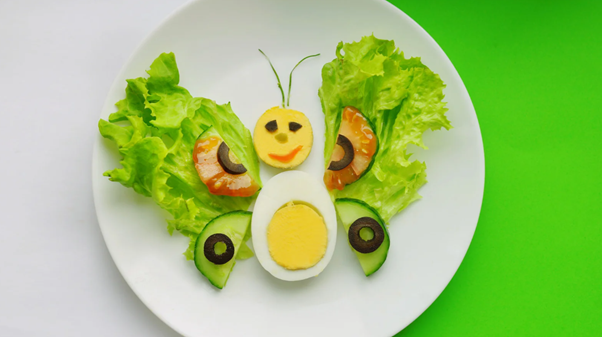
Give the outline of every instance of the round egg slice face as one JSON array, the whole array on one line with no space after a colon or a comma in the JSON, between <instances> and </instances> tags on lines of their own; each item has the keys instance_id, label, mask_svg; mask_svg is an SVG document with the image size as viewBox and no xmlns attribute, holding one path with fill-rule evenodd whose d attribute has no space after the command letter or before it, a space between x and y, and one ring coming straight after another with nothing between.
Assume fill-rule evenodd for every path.
<instances>
[{"instance_id":1,"label":"round egg slice face","mask_svg":"<svg viewBox=\"0 0 602 337\"><path fill-rule=\"evenodd\" d=\"M288 171L276 175L265 184L258 197L254 208L251 225L253 245L256 255L262 267L275 277L282 280L291 281L303 280L320 274L329 263L335 249L337 224L334 206L325 187L316 179L304 172L298 171Z\"/></svg>"},{"instance_id":2,"label":"round egg slice face","mask_svg":"<svg viewBox=\"0 0 602 337\"><path fill-rule=\"evenodd\" d=\"M311 152L313 141L313 134L312 127L308 118L302 112L294 110L277 107L273 107L265 112L258 120L255 127L253 137L254 146L260 159L269 165L277 168L288 169L293 168L304 162Z\"/></svg>"}]
</instances>

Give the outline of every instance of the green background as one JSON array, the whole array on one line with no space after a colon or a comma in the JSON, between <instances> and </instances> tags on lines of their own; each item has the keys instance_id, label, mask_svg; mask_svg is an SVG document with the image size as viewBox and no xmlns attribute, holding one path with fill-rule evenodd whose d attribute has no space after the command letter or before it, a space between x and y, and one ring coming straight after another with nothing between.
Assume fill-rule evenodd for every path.
<instances>
[{"instance_id":1,"label":"green background","mask_svg":"<svg viewBox=\"0 0 602 337\"><path fill-rule=\"evenodd\" d=\"M466 1L394 1L394 4L420 24L439 44L451 60L465 83L478 115L485 149L486 179L483 204L477 229L467 254L457 273L437 300L418 319L396 336L602 336L602 178L602 2L562 1Z\"/></svg>"}]
</instances>

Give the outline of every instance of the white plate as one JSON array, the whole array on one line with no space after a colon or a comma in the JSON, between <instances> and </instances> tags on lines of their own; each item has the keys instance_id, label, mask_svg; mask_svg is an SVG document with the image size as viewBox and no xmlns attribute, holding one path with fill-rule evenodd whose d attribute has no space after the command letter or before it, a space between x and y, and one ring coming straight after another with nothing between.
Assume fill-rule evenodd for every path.
<instances>
[{"instance_id":1,"label":"white plate","mask_svg":"<svg viewBox=\"0 0 602 337\"><path fill-rule=\"evenodd\" d=\"M478 220L484 187L484 158L479 126L470 98L456 70L435 41L414 21L386 1L312 0L273 0L239 1L209 0L187 4L171 16L145 40L124 67L111 88L101 116L105 118L115 110L114 103L124 97L125 79L143 76L151 63L161 52L175 52L181 75L181 85L189 89L193 95L211 98L220 103L231 102L234 110L250 130L265 109L279 104L280 96L273 74L258 48L267 52L286 83L287 74L300 58L318 52L323 56L308 60L296 70L290 106L304 112L314 127L314 148L308 159L299 169L321 178L324 124L317 91L321 83L320 70L323 64L333 59L338 41L349 42L373 33L380 38L394 39L407 56L420 56L425 64L438 73L447 85L445 92L449 109L448 116L454 126L450 131L427 132L424 139L430 150L415 149L415 158L427 161L429 182L419 191L423 197L394 218L390 226L391 247L387 261L377 273L366 279L339 228L337 248L330 264L320 276L314 279L291 283L275 279L262 268L255 258L237 263L226 287L221 291L213 288L183 255L188 240L179 234L170 237L165 228L168 215L147 198L106 179L102 173L119 165L119 157L113 144L98 136L93 157L93 185L98 220L108 248L117 266L132 289L157 316L181 334L192 336L333 336L391 336L407 326L431 304L450 281L467 251ZM262 178L265 182L277 171L262 165Z\"/></svg>"}]
</instances>

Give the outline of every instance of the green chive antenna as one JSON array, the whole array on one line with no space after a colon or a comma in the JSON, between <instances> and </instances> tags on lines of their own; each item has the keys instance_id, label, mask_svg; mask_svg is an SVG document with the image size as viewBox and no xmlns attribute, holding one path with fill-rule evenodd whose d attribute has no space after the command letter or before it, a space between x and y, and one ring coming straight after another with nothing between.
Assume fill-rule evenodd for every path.
<instances>
[{"instance_id":1,"label":"green chive antenna","mask_svg":"<svg viewBox=\"0 0 602 337\"><path fill-rule=\"evenodd\" d=\"M293 71L305 60L309 58L318 56L321 54L317 53L319 54L311 55L307 56L300 60L296 65L291 71L289 78L289 84L287 100L286 104L289 106L290 100L290 95L292 84L292 79Z\"/></svg>"},{"instance_id":2,"label":"green chive antenna","mask_svg":"<svg viewBox=\"0 0 602 337\"><path fill-rule=\"evenodd\" d=\"M264 52L260 49L258 49L265 57L268 61L277 79L279 89L280 89L282 96L282 103L283 109L285 106L285 97L283 89L278 75L270 60Z\"/></svg>"},{"instance_id":3,"label":"green chive antenna","mask_svg":"<svg viewBox=\"0 0 602 337\"><path fill-rule=\"evenodd\" d=\"M316 54L314 55L310 55L305 57L299 61L291 71L289 76L289 80L288 95L286 98L286 106L290 106L290 95L292 84L292 76L295 69L305 60L309 58L318 56L321 54ZM284 109L285 105L285 95L278 75L270 60L264 52L260 49L258 49L264 56L268 61L277 79L278 86L281 92L282 98L282 106Z\"/></svg>"}]
</instances>

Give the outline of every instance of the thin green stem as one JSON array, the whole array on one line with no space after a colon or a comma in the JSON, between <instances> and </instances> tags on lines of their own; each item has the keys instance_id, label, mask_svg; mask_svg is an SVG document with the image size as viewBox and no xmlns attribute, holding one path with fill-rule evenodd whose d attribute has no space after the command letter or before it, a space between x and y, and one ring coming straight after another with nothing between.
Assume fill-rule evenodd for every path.
<instances>
[{"instance_id":1,"label":"thin green stem","mask_svg":"<svg viewBox=\"0 0 602 337\"><path fill-rule=\"evenodd\" d=\"M309 58L318 56L321 54L314 54L316 55L311 55L307 56L299 61L296 65L291 71L289 78L289 84L287 100L286 105L289 106L290 104L290 95L292 84L292 79L293 71L305 60Z\"/></svg>"},{"instance_id":2,"label":"thin green stem","mask_svg":"<svg viewBox=\"0 0 602 337\"><path fill-rule=\"evenodd\" d=\"M270 60L264 52L260 49L258 49L265 57L268 61L277 79L279 89L280 89L282 96L282 106L284 109L285 105L285 97L282 85L281 84L279 77L277 73Z\"/></svg>"}]
</instances>

